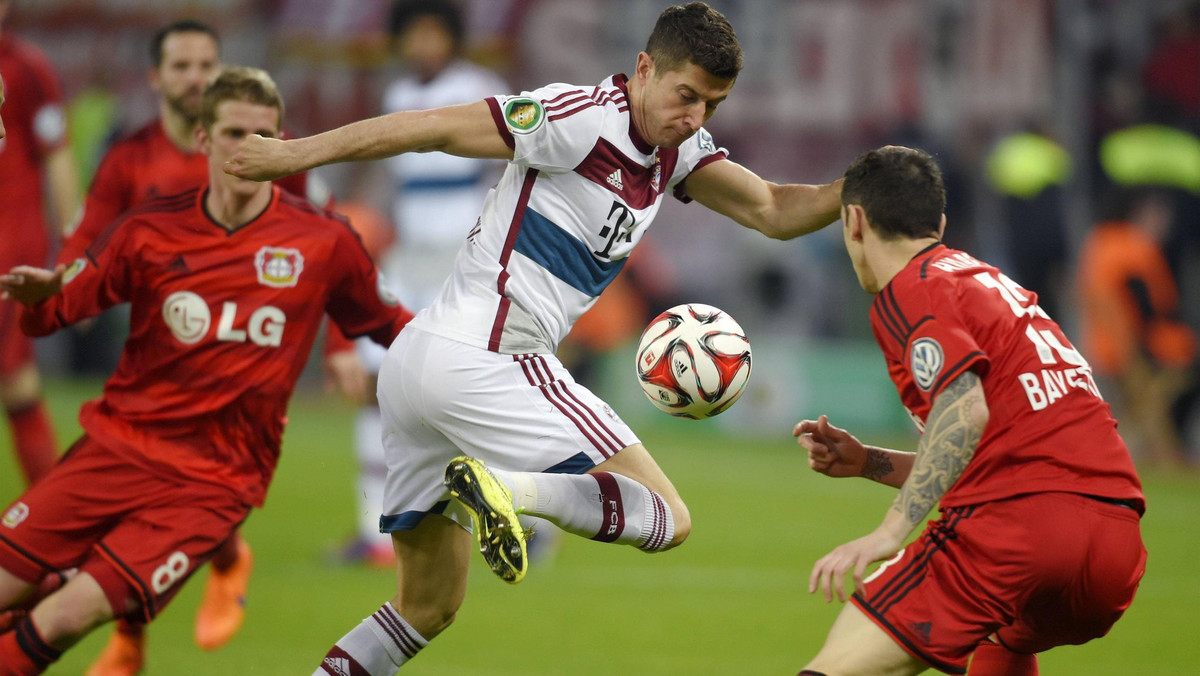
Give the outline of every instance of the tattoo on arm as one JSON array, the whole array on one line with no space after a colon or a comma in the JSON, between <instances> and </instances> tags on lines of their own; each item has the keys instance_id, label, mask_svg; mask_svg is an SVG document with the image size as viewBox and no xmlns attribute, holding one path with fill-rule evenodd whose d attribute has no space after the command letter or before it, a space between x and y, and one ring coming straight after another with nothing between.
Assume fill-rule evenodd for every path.
<instances>
[{"instance_id":1,"label":"tattoo on arm","mask_svg":"<svg viewBox=\"0 0 1200 676\"><path fill-rule=\"evenodd\" d=\"M875 448L869 448L861 476L868 479L879 481L894 471L894 466L887 454L882 450Z\"/></svg>"},{"instance_id":2,"label":"tattoo on arm","mask_svg":"<svg viewBox=\"0 0 1200 676\"><path fill-rule=\"evenodd\" d=\"M976 387L980 382L978 375L968 371L956 378L934 401L911 473L896 498L892 506L914 526L921 521L962 474L981 440L983 429L971 415L972 409L983 403L982 391Z\"/></svg>"}]
</instances>

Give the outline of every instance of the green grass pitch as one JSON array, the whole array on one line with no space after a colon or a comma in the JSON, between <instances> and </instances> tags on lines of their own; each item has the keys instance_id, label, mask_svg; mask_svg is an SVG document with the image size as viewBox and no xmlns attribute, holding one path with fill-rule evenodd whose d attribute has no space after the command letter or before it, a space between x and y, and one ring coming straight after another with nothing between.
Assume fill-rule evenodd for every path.
<instances>
[{"instance_id":1,"label":"green grass pitch","mask_svg":"<svg viewBox=\"0 0 1200 676\"><path fill-rule=\"evenodd\" d=\"M466 602L456 623L402 672L408 675L795 674L818 648L838 608L805 593L811 563L833 547L874 528L890 501L892 490L860 481L838 481L811 474L785 428L772 438L749 440L718 435L711 424L668 420L638 431L691 506L695 530L685 547L657 556L569 537L553 564L532 567L527 580L515 588L499 582L476 560ZM230 644L213 654L200 651L191 640L193 619L205 574L203 570L150 628L147 675L162 676L231 673L273 675L312 674L329 645L393 594L390 572L327 566L321 557L325 548L352 530L354 461L350 445L351 409L317 393L300 392L293 403L282 461L265 508L252 516L243 530L256 555L246 625ZM1200 592L1195 569L1200 550L1200 481L1194 476L1151 474L1144 477L1150 506L1143 528L1150 555L1148 571L1133 607L1108 637L1081 647L1060 648L1041 657L1042 673L1054 675L1200 674L1200 641L1196 640ZM81 400L98 392L98 383L54 382L48 391L63 446L79 434L74 415ZM80 675L108 636L104 628L71 650L49 673ZM7 434L0 441L0 499L7 503L21 491Z\"/></svg>"}]
</instances>

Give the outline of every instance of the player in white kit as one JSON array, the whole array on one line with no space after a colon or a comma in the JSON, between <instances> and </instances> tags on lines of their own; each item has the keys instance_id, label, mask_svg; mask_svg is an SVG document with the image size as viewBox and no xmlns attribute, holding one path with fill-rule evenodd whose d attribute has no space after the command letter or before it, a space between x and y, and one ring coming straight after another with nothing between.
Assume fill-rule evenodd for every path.
<instances>
[{"instance_id":1,"label":"player in white kit","mask_svg":"<svg viewBox=\"0 0 1200 676\"><path fill-rule=\"evenodd\" d=\"M397 240L380 258L379 265L393 291L413 312L430 305L453 268L455 255L477 218L484 198L503 168L503 162L434 152L402 154L388 159L385 166L395 189L391 217L397 228ZM382 108L384 113L433 108L470 102L510 90L494 72L460 58L464 36L463 18L457 7L448 0L398 0L391 9L389 31L409 72L386 87ZM346 561L362 560L377 565L394 565L391 535L378 529L387 471L382 440L382 421L378 405L372 400L361 407L354 422L355 450L361 468L356 492L359 518L357 538L341 553ZM362 337L355 342L361 361L371 375L378 374L386 349Z\"/></svg>"},{"instance_id":2,"label":"player in white kit","mask_svg":"<svg viewBox=\"0 0 1200 676\"><path fill-rule=\"evenodd\" d=\"M383 116L296 141L250 138L226 169L235 175L262 180L332 162L376 159L405 152L437 150L464 156L508 159L509 165L458 255L453 276L434 303L415 318L392 345L382 367L378 395L383 412L389 472L383 523L392 533L398 558L397 595L332 646L315 674L392 674L452 622L465 596L470 551L478 546L496 574L513 583L525 575L525 544L517 513L533 514L584 537L660 551L679 545L690 533L690 516L680 495L630 429L603 402L574 381L554 356L558 343L620 269L668 193L700 203L770 237L788 239L814 231L838 219L841 182L817 186L772 184L732 161L701 126L729 94L742 63L740 47L726 18L699 1L663 11L631 76L615 75L597 86L552 85L515 96L497 96L473 104ZM475 539L465 529L464 513L471 516Z\"/></svg>"}]
</instances>

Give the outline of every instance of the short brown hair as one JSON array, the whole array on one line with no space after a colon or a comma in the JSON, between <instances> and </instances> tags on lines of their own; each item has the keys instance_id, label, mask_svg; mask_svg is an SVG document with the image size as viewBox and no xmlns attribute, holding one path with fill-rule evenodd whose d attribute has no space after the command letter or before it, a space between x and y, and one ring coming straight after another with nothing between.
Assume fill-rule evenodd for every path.
<instances>
[{"instance_id":1,"label":"short brown hair","mask_svg":"<svg viewBox=\"0 0 1200 676\"><path fill-rule=\"evenodd\" d=\"M218 53L220 52L220 39L215 29L203 22L192 19L184 19L165 26L156 32L152 39L149 49L152 64L156 67L161 66L164 55L163 47L166 40L171 34L188 33L200 33L208 35L216 45Z\"/></svg>"},{"instance_id":2,"label":"short brown hair","mask_svg":"<svg viewBox=\"0 0 1200 676\"><path fill-rule=\"evenodd\" d=\"M273 107L279 111L279 124L282 125L284 104L277 87L267 72L261 69L239 66L226 66L206 89L203 96L199 122L206 128L211 128L216 119L217 107L224 101L233 100Z\"/></svg>"},{"instance_id":3,"label":"short brown hair","mask_svg":"<svg viewBox=\"0 0 1200 676\"><path fill-rule=\"evenodd\" d=\"M742 51L732 27L724 16L703 2L690 2L685 4L669 7L661 13L649 38L645 50L654 61L657 68L663 71L679 70L690 61L714 77L730 80L736 79L743 65Z\"/></svg>"},{"instance_id":4,"label":"short brown hair","mask_svg":"<svg viewBox=\"0 0 1200 676\"><path fill-rule=\"evenodd\" d=\"M842 192L842 205L856 204L862 207L873 229L886 241L900 238L917 239L938 235L946 203L946 194L941 170L932 156L921 150L897 146L886 146L862 154L846 171Z\"/></svg>"}]
</instances>

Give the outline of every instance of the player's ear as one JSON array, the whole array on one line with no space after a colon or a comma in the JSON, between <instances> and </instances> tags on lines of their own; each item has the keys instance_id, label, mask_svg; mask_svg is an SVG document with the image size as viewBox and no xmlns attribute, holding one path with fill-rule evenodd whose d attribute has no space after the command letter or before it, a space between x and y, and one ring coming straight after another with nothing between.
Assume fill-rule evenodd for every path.
<instances>
[{"instance_id":1,"label":"player's ear","mask_svg":"<svg viewBox=\"0 0 1200 676\"><path fill-rule=\"evenodd\" d=\"M944 231L946 227L947 223L947 219L944 213L941 216L941 218L938 230L938 239L942 240L944 236Z\"/></svg>"},{"instance_id":2,"label":"player's ear","mask_svg":"<svg viewBox=\"0 0 1200 676\"><path fill-rule=\"evenodd\" d=\"M211 141L208 128L202 124L197 124L193 131L194 139L198 150L203 154L207 155L210 151Z\"/></svg>"},{"instance_id":3,"label":"player's ear","mask_svg":"<svg viewBox=\"0 0 1200 676\"><path fill-rule=\"evenodd\" d=\"M861 206L856 204L849 204L844 206L844 221L847 231L846 235L849 240L858 242L862 242L864 233L864 228L868 227L866 221L865 212Z\"/></svg>"},{"instance_id":4,"label":"player's ear","mask_svg":"<svg viewBox=\"0 0 1200 676\"><path fill-rule=\"evenodd\" d=\"M157 67L151 67L147 73L147 82L149 87L153 92L158 93L161 91L161 84L160 69Z\"/></svg>"},{"instance_id":5,"label":"player's ear","mask_svg":"<svg viewBox=\"0 0 1200 676\"><path fill-rule=\"evenodd\" d=\"M643 51L638 53L635 69L635 76L642 82L648 81L653 65L653 59L647 52Z\"/></svg>"}]
</instances>

